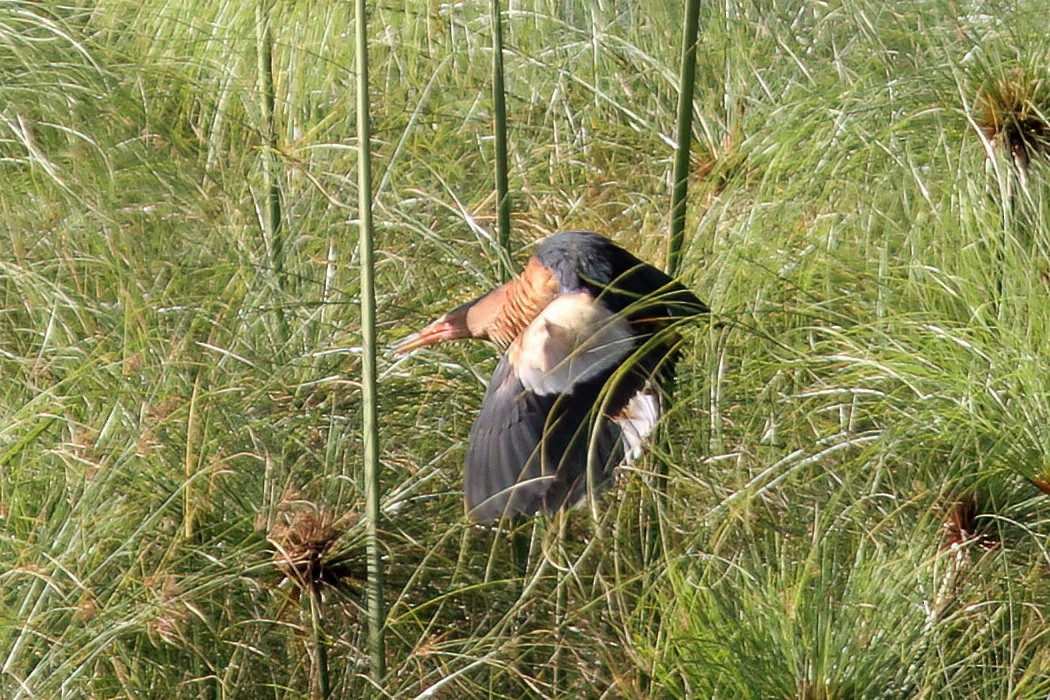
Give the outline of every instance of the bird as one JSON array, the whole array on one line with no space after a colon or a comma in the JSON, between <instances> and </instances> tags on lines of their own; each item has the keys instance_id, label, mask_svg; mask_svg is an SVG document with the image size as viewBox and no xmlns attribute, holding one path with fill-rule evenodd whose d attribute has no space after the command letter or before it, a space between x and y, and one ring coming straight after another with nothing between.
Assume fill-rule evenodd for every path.
<instances>
[{"instance_id":1,"label":"bird","mask_svg":"<svg viewBox=\"0 0 1050 700\"><path fill-rule=\"evenodd\" d=\"M662 413L665 392L672 383L682 340L679 329L683 321L710 312L706 304L679 282L598 233L590 231L560 231L542 240L520 274L505 284L449 311L392 346L397 356L449 340L474 339L492 342L502 353L489 382L468 439L464 476L465 509L470 520L481 523L541 513L550 515L580 502L590 492L597 493L609 480L619 463L636 461Z\"/></svg>"}]
</instances>

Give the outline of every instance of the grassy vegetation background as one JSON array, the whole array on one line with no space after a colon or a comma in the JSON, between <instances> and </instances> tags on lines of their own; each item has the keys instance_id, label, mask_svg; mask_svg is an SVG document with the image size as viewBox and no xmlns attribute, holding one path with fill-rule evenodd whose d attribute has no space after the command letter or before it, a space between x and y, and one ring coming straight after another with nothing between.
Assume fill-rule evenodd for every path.
<instances>
[{"instance_id":1,"label":"grassy vegetation background","mask_svg":"<svg viewBox=\"0 0 1050 700\"><path fill-rule=\"evenodd\" d=\"M795 7L760 0L709 4L702 9L690 213L682 276L716 312L688 337L667 443L603 498L597 523L585 509L536 525L526 577L516 577L504 535L465 524L459 490L465 438L494 360L491 348L454 346L379 366L388 607L388 677L370 681L361 593L364 568L360 418L353 21L350 3L153 0L45 3L0 0L0 688L4 697L304 697L317 692L321 666L328 667L334 697L1045 697L1050 691L1047 498L1032 482L1050 482L1050 243L1045 124L1050 106L1048 3L839 1ZM658 264L666 255L680 4L520 0L504 16L514 240L523 261L532 242L559 228L596 228ZM489 97L490 35L486 3L376 3L370 18L380 342L390 342L499 279ZM649 476L663 463L672 478L665 498ZM259 66L272 47L273 83Z\"/></svg>"}]
</instances>

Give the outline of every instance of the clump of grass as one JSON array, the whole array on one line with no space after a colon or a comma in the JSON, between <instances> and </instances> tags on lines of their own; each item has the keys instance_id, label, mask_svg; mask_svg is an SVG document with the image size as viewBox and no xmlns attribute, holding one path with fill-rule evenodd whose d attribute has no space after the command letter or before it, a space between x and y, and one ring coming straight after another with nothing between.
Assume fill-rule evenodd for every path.
<instances>
[{"instance_id":1,"label":"clump of grass","mask_svg":"<svg viewBox=\"0 0 1050 700\"><path fill-rule=\"evenodd\" d=\"M148 587L156 590L154 603L156 607L156 613L147 622L146 626L149 637L156 644L162 642L173 646L185 642L184 630L186 621L190 614L190 610L178 600L183 591L176 576L170 573L162 576L158 587L149 580L145 582Z\"/></svg>"},{"instance_id":2,"label":"clump of grass","mask_svg":"<svg viewBox=\"0 0 1050 700\"><path fill-rule=\"evenodd\" d=\"M267 533L267 539L274 547L273 561L276 567L292 586L294 598L298 598L303 592L322 591L327 587L345 593L358 592L362 571L361 553L353 546L361 543L346 535L359 518L354 512L339 515L308 501L303 500L294 494L287 494L278 505L276 520Z\"/></svg>"},{"instance_id":3,"label":"clump of grass","mask_svg":"<svg viewBox=\"0 0 1050 700\"><path fill-rule=\"evenodd\" d=\"M278 506L277 519L266 536L274 548L274 564L292 586L292 600L299 600L304 591L307 596L311 634L311 688L315 697L327 698L332 690L328 657L328 641L324 631L323 594L327 588L343 594L359 593L364 563L361 550L364 546L363 527L357 543L345 539L348 524L359 519L353 512L338 517L331 511L300 499L294 494L287 494Z\"/></svg>"},{"instance_id":4,"label":"clump of grass","mask_svg":"<svg viewBox=\"0 0 1050 700\"><path fill-rule=\"evenodd\" d=\"M977 97L977 122L987 138L1010 153L1019 168L1026 173L1033 159L1050 157L1050 79L1031 70L1016 66L1005 70L1001 76L986 80Z\"/></svg>"}]
</instances>

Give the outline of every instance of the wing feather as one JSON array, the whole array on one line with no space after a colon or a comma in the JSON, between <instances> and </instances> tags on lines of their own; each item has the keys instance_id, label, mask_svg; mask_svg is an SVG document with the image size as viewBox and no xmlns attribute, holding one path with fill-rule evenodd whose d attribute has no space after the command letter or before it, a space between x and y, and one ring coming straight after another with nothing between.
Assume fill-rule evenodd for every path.
<instances>
[{"instance_id":1,"label":"wing feather","mask_svg":"<svg viewBox=\"0 0 1050 700\"><path fill-rule=\"evenodd\" d=\"M604 482L623 456L621 429L611 418L596 409L608 375L604 375L576 386L570 394L539 394L525 388L505 354L497 366L471 433L466 465L464 487L468 514L474 521L490 521L519 513L553 512L577 501L586 493L588 464L598 485ZM592 430L597 432L592 442Z\"/></svg>"}]
</instances>

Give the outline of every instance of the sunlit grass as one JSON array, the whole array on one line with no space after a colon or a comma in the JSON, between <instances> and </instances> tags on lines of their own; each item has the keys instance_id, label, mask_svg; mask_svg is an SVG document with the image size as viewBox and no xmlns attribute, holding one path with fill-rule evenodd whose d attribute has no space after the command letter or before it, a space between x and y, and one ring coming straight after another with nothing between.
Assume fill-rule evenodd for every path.
<instances>
[{"instance_id":1,"label":"sunlit grass","mask_svg":"<svg viewBox=\"0 0 1050 700\"><path fill-rule=\"evenodd\" d=\"M460 486L466 437L494 360L492 349L454 345L404 359L379 358L389 696L451 697L1045 697L1050 669L1045 630L1048 511L1039 487L1050 482L1048 163L1036 147L1019 163L1010 128L1047 114L1045 2L970 10L938 4L850 2L796 8L757 2L701 9L694 147L682 277L715 312L688 332L666 444L628 471L600 502L598 524L582 509L536 525L525 581L517 580L506 535L465 523ZM277 2L271 10L273 114L260 78L255 4L169 1L44 4L0 0L0 371L0 693L5 697L308 697L319 642L324 645L333 697L372 697L363 597L361 378L352 8ZM534 241L559 228L595 228L661 266L667 256L680 5L508 2L504 30L513 244L520 264ZM489 99L491 39L487 4L372 4L371 59L379 343L391 342L500 279ZM280 192L284 248L276 266L266 223L274 192ZM281 556L299 545L326 574L316 581ZM644 517L659 499L663 548L655 558ZM654 486L663 468L671 477L666 498Z\"/></svg>"}]
</instances>

